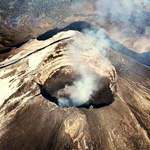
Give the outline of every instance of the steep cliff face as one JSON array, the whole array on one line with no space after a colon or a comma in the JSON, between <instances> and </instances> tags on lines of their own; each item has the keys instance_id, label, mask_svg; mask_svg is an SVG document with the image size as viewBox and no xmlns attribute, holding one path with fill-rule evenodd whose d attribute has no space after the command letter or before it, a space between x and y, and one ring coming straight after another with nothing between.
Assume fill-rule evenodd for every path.
<instances>
[{"instance_id":1,"label":"steep cliff face","mask_svg":"<svg viewBox=\"0 0 150 150\"><path fill-rule=\"evenodd\" d=\"M14 49L8 57L0 65L0 89L1 93L0 98L0 150L40 149L46 150L50 149L91 149L103 150L110 149L146 150L150 149L150 87L150 68L143 65L130 58L115 51L107 47L102 48L98 43L96 38L77 31L70 31L61 32L49 39L41 41L35 39L31 40L17 49ZM60 104L64 103L66 99L72 107L60 107ZM87 97L81 97L84 91ZM83 100L82 103L76 103L77 100ZM76 86L81 82L83 86ZM71 94L76 92L76 95Z\"/></svg>"}]
</instances>

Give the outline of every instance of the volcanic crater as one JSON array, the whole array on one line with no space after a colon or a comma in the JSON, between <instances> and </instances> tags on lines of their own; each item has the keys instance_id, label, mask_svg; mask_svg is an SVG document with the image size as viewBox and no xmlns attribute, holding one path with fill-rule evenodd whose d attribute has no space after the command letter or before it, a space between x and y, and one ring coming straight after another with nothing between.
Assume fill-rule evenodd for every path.
<instances>
[{"instance_id":1,"label":"volcanic crater","mask_svg":"<svg viewBox=\"0 0 150 150\"><path fill-rule=\"evenodd\" d=\"M102 76L94 71L88 70L89 72L87 73L91 74L90 73L95 75L97 84L98 85L96 90L90 95L89 99L88 99L84 102L76 102L76 100L71 100L73 99L69 96L76 90L76 85L75 87L74 83L82 79L81 75L76 73L70 66L66 66L61 68L53 74L46 80L42 86L41 93L46 99L55 103L59 106L64 107L70 107L74 106L80 108L80 107L89 108L97 108L109 105L110 104L114 101L114 94L111 89L110 86L110 82L111 82L109 78L105 76ZM61 98L61 101L66 101L66 103L62 104L59 102L59 98ZM85 87L83 86L80 90L82 91ZM77 99L78 99L78 95L74 97ZM88 85L91 86L93 85Z\"/></svg>"}]
</instances>

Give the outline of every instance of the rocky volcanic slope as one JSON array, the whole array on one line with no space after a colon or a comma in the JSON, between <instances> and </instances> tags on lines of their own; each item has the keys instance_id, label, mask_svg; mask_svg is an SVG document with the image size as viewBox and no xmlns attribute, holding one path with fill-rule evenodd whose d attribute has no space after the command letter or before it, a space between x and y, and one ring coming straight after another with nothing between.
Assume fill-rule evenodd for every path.
<instances>
[{"instance_id":1,"label":"rocky volcanic slope","mask_svg":"<svg viewBox=\"0 0 150 150\"><path fill-rule=\"evenodd\" d=\"M0 118L0 150L32 150L36 149L47 150L49 149L54 150L74 149L105 150L111 149L112 150L146 150L150 149L150 68L139 63L134 60L107 47L100 51L98 46L95 45L97 39L77 31L69 31L61 32L49 39L41 41L35 39L31 40L19 48L14 50L0 65ZM61 88L60 85L65 85L69 81L73 81L77 76L74 69L86 64L88 72L93 72L101 79L99 83L98 95L93 95L93 103L90 104L95 107L84 108L85 104L81 107L59 107L54 101L54 97L50 96Z\"/></svg>"}]
</instances>

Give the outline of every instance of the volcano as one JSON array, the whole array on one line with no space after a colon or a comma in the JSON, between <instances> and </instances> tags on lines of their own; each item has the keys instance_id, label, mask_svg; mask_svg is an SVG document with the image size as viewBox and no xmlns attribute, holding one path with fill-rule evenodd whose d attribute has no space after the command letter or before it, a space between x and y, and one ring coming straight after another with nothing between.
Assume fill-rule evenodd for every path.
<instances>
[{"instance_id":1,"label":"volcano","mask_svg":"<svg viewBox=\"0 0 150 150\"><path fill-rule=\"evenodd\" d=\"M113 150L117 149L122 150L150 150L150 144L150 57L149 53L150 27L148 6L141 2L126 0L122 1L118 0L113 1L109 0L103 1L90 0L74 1L66 0L60 1L40 2L39 8L39 1L34 1L30 2L17 0L12 3L8 0L8 4L2 3L0 9L3 15L0 33L0 136L0 150ZM4 13L9 3L12 14ZM21 4L25 4L23 8Z\"/></svg>"},{"instance_id":2,"label":"volcano","mask_svg":"<svg viewBox=\"0 0 150 150\"><path fill-rule=\"evenodd\" d=\"M150 123L148 118L149 114L149 83L150 71L149 67L143 65L128 57L108 48L105 49L105 58L95 46L96 39L88 35L75 31L69 31L61 32L51 38L44 41L32 40L20 47L21 51L16 49L17 53L7 60L3 61L3 66L9 62L13 63L1 68L1 95L1 149L57 149L75 149L86 148L90 149L95 148L112 149L115 147L127 149L130 147L132 149L149 149L149 125ZM70 100L70 94L75 92L74 82L81 79L81 72L75 72L75 68L85 65L89 68L81 70L88 73L88 77L92 74L96 75L94 85L87 85L97 88L86 100L78 105L71 103L62 107L59 104L58 98L62 97ZM83 46L75 47L76 52L80 53L80 59L76 59L77 55L68 55L68 49L73 48L72 45L77 44L78 41L82 41ZM78 92L76 97L81 96ZM120 145L119 142L126 143ZM34 49L30 48L34 45ZM19 60L20 57L24 59ZM12 61L14 59L19 61ZM83 90L81 87L81 94Z\"/></svg>"}]
</instances>

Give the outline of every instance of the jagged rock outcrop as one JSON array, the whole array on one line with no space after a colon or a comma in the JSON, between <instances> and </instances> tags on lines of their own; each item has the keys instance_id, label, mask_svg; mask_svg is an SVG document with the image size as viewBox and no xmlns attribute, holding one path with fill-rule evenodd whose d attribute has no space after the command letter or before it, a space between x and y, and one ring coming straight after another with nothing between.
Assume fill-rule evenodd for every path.
<instances>
[{"instance_id":1,"label":"jagged rock outcrop","mask_svg":"<svg viewBox=\"0 0 150 150\"><path fill-rule=\"evenodd\" d=\"M0 150L42 149L45 150L51 149L55 150L72 149L94 149L102 150L111 149L146 150L150 149L150 68L139 63L134 60L111 49L106 47L100 51L98 46L96 45L97 39L88 35L75 31L61 32L49 39L42 41L35 39L31 40L19 48L14 50L0 65L0 94L0 143ZM102 79L98 83L99 87L97 91L101 94L92 95L95 107L87 109L83 105L80 107L59 107L50 96L54 96L58 90L61 90L68 81L73 82L78 75L75 70L83 65L85 68L81 71L92 72ZM99 105L107 102L107 105Z\"/></svg>"}]
</instances>

